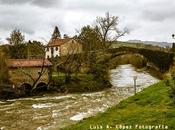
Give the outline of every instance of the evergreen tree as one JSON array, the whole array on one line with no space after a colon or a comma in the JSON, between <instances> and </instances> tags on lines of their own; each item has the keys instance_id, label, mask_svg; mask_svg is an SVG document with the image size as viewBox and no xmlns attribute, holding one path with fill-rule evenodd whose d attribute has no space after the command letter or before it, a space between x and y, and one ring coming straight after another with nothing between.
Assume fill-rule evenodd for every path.
<instances>
[{"instance_id":1,"label":"evergreen tree","mask_svg":"<svg viewBox=\"0 0 175 130\"><path fill-rule=\"evenodd\" d=\"M172 51L175 52L175 43L173 43L172 47Z\"/></svg>"},{"instance_id":2,"label":"evergreen tree","mask_svg":"<svg viewBox=\"0 0 175 130\"><path fill-rule=\"evenodd\" d=\"M57 26L55 26L54 31L52 35L51 40L61 38L61 35L59 30Z\"/></svg>"}]
</instances>

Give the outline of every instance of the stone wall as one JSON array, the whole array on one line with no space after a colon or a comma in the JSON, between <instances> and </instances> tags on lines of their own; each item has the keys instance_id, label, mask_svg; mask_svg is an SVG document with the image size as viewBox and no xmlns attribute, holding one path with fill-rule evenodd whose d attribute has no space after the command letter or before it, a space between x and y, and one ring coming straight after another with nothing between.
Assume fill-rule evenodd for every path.
<instances>
[{"instance_id":1,"label":"stone wall","mask_svg":"<svg viewBox=\"0 0 175 130\"><path fill-rule=\"evenodd\" d=\"M28 76L26 75L29 74L33 77L31 78L37 79L39 75L38 73L41 72L41 68L40 67L36 67L34 68L17 68L9 69L9 72L10 80L14 85L19 87L21 85L24 83L28 83L31 84L33 83L32 79ZM48 72L49 72L48 68L44 68L44 73L40 79L38 83L41 82L47 83L49 81L49 77Z\"/></svg>"},{"instance_id":2,"label":"stone wall","mask_svg":"<svg viewBox=\"0 0 175 130\"><path fill-rule=\"evenodd\" d=\"M69 54L75 54L83 52L82 51L82 45L76 41L74 40L70 40L70 41L60 46L60 55L63 56Z\"/></svg>"}]
</instances>

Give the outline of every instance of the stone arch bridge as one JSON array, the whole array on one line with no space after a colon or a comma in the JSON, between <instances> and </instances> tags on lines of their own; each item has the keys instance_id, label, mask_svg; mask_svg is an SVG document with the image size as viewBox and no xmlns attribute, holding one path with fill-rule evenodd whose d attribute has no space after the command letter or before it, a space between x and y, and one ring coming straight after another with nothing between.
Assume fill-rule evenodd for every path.
<instances>
[{"instance_id":1,"label":"stone arch bridge","mask_svg":"<svg viewBox=\"0 0 175 130\"><path fill-rule=\"evenodd\" d=\"M110 60L118 56L124 55L127 54L138 54L144 57L147 61L149 63L155 67L153 68L157 68L160 72L164 72L168 71L170 67L173 63L173 59L174 55L173 52L167 51L158 50L148 49L140 48L124 47L121 47L117 48L109 49L108 52L109 53L111 54Z\"/></svg>"}]
</instances>

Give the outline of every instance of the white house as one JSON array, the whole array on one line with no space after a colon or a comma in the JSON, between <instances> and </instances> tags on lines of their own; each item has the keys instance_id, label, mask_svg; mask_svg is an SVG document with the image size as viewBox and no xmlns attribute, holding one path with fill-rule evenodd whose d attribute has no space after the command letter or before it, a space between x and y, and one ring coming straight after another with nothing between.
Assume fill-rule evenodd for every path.
<instances>
[{"instance_id":1,"label":"white house","mask_svg":"<svg viewBox=\"0 0 175 130\"><path fill-rule=\"evenodd\" d=\"M48 58L53 58L66 55L68 54L72 54L81 53L82 51L82 45L75 40L76 39L70 38L66 38L62 39L58 38L56 39L52 39L48 44L45 51L46 51L46 53L45 58L50 59Z\"/></svg>"}]
</instances>

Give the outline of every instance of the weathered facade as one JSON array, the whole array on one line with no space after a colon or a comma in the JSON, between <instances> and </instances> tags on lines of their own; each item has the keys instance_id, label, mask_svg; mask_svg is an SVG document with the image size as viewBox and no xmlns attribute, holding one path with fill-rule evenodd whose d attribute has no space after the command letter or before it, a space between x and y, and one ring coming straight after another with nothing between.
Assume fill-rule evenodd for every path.
<instances>
[{"instance_id":1,"label":"weathered facade","mask_svg":"<svg viewBox=\"0 0 175 130\"><path fill-rule=\"evenodd\" d=\"M19 87L24 84L27 84L31 85L39 78L38 82L37 83L36 85L40 83L44 83L47 84L49 82L50 78L50 69L49 69L52 65L52 63L50 61L42 59L10 59L7 61L8 69L9 67L9 72L10 80L15 87ZM39 79L40 72L41 73L42 73L40 78Z\"/></svg>"},{"instance_id":2,"label":"weathered facade","mask_svg":"<svg viewBox=\"0 0 175 130\"><path fill-rule=\"evenodd\" d=\"M58 38L59 39L54 39L49 42L46 48L46 53L45 58L50 59L48 58L53 58L63 56L70 54L77 54L82 52L82 44L78 43L75 39L71 38L60 39Z\"/></svg>"}]
</instances>

